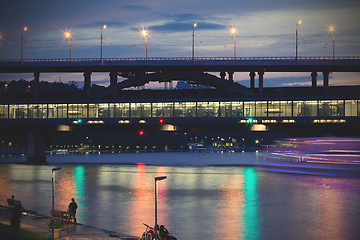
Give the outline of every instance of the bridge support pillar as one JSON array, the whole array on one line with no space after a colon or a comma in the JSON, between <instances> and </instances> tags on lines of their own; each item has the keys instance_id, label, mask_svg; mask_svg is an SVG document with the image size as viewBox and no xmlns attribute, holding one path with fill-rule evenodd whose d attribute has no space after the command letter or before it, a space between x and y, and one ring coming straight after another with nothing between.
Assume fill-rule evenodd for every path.
<instances>
[{"instance_id":1,"label":"bridge support pillar","mask_svg":"<svg viewBox=\"0 0 360 240\"><path fill-rule=\"evenodd\" d=\"M40 82L39 77L40 79L40 74L39 72L35 72L34 75L34 84L33 88L34 98L37 99L39 98L39 86Z\"/></svg>"},{"instance_id":2,"label":"bridge support pillar","mask_svg":"<svg viewBox=\"0 0 360 240\"><path fill-rule=\"evenodd\" d=\"M41 164L46 163L45 145L45 141L44 136L30 132L28 135L28 145L27 158L27 162Z\"/></svg>"},{"instance_id":3,"label":"bridge support pillar","mask_svg":"<svg viewBox=\"0 0 360 240\"><path fill-rule=\"evenodd\" d=\"M84 72L84 87L83 89L86 96L86 98L90 98L91 94L91 74L93 73L86 71L88 72Z\"/></svg>"},{"instance_id":4,"label":"bridge support pillar","mask_svg":"<svg viewBox=\"0 0 360 240\"><path fill-rule=\"evenodd\" d=\"M323 72L323 93L325 96L328 92L329 82L329 72Z\"/></svg>"},{"instance_id":5,"label":"bridge support pillar","mask_svg":"<svg viewBox=\"0 0 360 240\"><path fill-rule=\"evenodd\" d=\"M234 72L229 72L228 71L229 81L234 82L233 77Z\"/></svg>"},{"instance_id":6,"label":"bridge support pillar","mask_svg":"<svg viewBox=\"0 0 360 240\"><path fill-rule=\"evenodd\" d=\"M117 77L117 75L118 77L117 72L111 72L109 73L110 79L110 86L116 85L118 80Z\"/></svg>"},{"instance_id":7,"label":"bridge support pillar","mask_svg":"<svg viewBox=\"0 0 360 240\"><path fill-rule=\"evenodd\" d=\"M317 72L313 72L311 73L312 81L312 86L314 89L317 85Z\"/></svg>"},{"instance_id":8,"label":"bridge support pillar","mask_svg":"<svg viewBox=\"0 0 360 240\"><path fill-rule=\"evenodd\" d=\"M250 89L254 89L255 87L255 74L256 76L255 72L250 72L249 77L250 75Z\"/></svg>"},{"instance_id":9,"label":"bridge support pillar","mask_svg":"<svg viewBox=\"0 0 360 240\"><path fill-rule=\"evenodd\" d=\"M222 80L225 80L226 73L224 72L220 72L220 76Z\"/></svg>"},{"instance_id":10,"label":"bridge support pillar","mask_svg":"<svg viewBox=\"0 0 360 240\"><path fill-rule=\"evenodd\" d=\"M258 72L259 78L259 90L258 92L261 96L263 93L263 78L264 72Z\"/></svg>"}]
</instances>

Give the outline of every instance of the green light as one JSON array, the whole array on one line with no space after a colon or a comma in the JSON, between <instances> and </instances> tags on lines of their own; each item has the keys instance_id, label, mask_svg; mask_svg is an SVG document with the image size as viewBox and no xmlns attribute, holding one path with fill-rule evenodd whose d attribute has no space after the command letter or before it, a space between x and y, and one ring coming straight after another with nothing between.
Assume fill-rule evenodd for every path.
<instances>
[{"instance_id":1,"label":"green light","mask_svg":"<svg viewBox=\"0 0 360 240\"><path fill-rule=\"evenodd\" d=\"M80 124L82 124L82 119L77 119L77 123Z\"/></svg>"},{"instance_id":2,"label":"green light","mask_svg":"<svg viewBox=\"0 0 360 240\"><path fill-rule=\"evenodd\" d=\"M256 240L261 238L260 222L259 213L259 207L258 184L258 174L254 168L246 168L244 171L245 176L244 180L245 184L244 188L245 200L245 211L244 215L245 229L245 239L252 239Z\"/></svg>"},{"instance_id":3,"label":"green light","mask_svg":"<svg viewBox=\"0 0 360 240\"><path fill-rule=\"evenodd\" d=\"M83 166L77 166L75 167L74 168L74 172L75 190L76 190L75 194L77 201L80 206L85 206L87 198L86 197L86 168ZM80 218L81 222L84 222L86 218L86 212L84 211L85 212L80 212L78 218L79 220Z\"/></svg>"},{"instance_id":4,"label":"green light","mask_svg":"<svg viewBox=\"0 0 360 240\"><path fill-rule=\"evenodd\" d=\"M252 117L248 117L250 118L247 118L247 122L248 124L252 124L254 121Z\"/></svg>"}]
</instances>

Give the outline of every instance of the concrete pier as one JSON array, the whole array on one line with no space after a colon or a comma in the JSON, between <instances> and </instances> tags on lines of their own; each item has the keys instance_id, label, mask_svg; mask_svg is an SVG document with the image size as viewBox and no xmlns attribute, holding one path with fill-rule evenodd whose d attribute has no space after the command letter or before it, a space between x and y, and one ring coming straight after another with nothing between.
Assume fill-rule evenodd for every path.
<instances>
[{"instance_id":1,"label":"concrete pier","mask_svg":"<svg viewBox=\"0 0 360 240\"><path fill-rule=\"evenodd\" d=\"M88 72L84 72L84 89L83 89L86 96L86 98L90 98L91 96L91 76L92 72L86 71Z\"/></svg>"},{"instance_id":2,"label":"concrete pier","mask_svg":"<svg viewBox=\"0 0 360 240\"><path fill-rule=\"evenodd\" d=\"M31 163L45 164L46 163L45 142L45 136L41 134L33 132L30 132L27 137L28 143L28 155L27 153L28 162Z\"/></svg>"}]
</instances>

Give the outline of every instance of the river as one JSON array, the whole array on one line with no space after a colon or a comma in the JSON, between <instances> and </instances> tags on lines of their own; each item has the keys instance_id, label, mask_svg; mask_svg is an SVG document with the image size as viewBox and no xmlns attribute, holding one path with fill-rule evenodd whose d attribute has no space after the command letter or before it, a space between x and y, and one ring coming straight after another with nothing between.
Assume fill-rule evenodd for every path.
<instances>
[{"instance_id":1,"label":"river","mask_svg":"<svg viewBox=\"0 0 360 240\"><path fill-rule=\"evenodd\" d=\"M140 236L145 229L144 223L154 226L154 204L155 200L154 176L167 176L167 179L158 182L158 223L164 225L178 240L206 239L360 239L360 178L345 174L352 166L336 175L332 173L339 172L336 167L331 171L319 167L315 173L303 171L291 171L292 167L282 168L267 168L264 164L270 162L267 153L257 152L233 153L202 153L185 152L181 153L147 153L81 154L47 155L49 165L31 165L21 164L26 160L26 156L0 156L0 200L4 205L6 198L14 194L16 198L22 201L24 208L35 210L48 216L51 206L51 170L54 166L63 168L56 172L55 191L55 208L65 210L73 196L79 205L77 216L78 222L114 231Z\"/></svg>"}]
</instances>

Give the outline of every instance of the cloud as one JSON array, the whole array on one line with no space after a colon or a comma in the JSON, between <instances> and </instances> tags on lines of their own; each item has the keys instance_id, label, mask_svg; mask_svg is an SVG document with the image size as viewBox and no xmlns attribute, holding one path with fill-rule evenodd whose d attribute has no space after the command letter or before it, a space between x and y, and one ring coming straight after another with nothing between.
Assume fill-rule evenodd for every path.
<instances>
[{"instance_id":1,"label":"cloud","mask_svg":"<svg viewBox=\"0 0 360 240\"><path fill-rule=\"evenodd\" d=\"M125 5L120 8L127 11L150 11L151 9L152 8L142 5Z\"/></svg>"}]
</instances>

